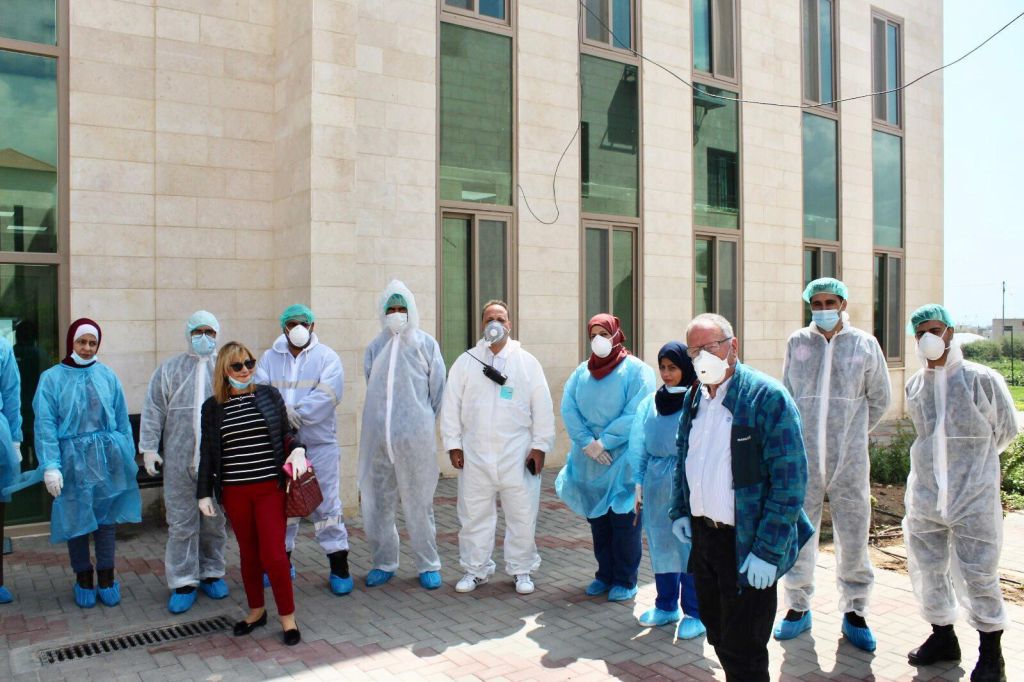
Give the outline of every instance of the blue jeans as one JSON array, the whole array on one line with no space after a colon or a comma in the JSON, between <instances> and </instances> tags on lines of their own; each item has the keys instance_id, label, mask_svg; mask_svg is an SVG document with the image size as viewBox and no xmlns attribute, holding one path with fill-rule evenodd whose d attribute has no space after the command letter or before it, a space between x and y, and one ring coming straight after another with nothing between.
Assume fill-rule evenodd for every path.
<instances>
[{"instance_id":1,"label":"blue jeans","mask_svg":"<svg viewBox=\"0 0 1024 682\"><path fill-rule=\"evenodd\" d=\"M92 535L94 539L97 570L104 570L115 569L115 525L100 525ZM72 570L77 573L93 570L90 555L89 533L68 539L67 544Z\"/></svg>"},{"instance_id":2,"label":"blue jeans","mask_svg":"<svg viewBox=\"0 0 1024 682\"><path fill-rule=\"evenodd\" d=\"M632 588L636 586L639 566L642 555L642 525L635 513L619 514L610 511L602 516L588 519L591 526L594 553L598 563L596 578L608 585Z\"/></svg>"},{"instance_id":3,"label":"blue jeans","mask_svg":"<svg viewBox=\"0 0 1024 682\"><path fill-rule=\"evenodd\" d=\"M689 573L662 573L655 575L657 594L655 604L656 608L665 611L674 611L678 602L681 606L684 614L694 618L700 618L693 575Z\"/></svg>"}]
</instances>

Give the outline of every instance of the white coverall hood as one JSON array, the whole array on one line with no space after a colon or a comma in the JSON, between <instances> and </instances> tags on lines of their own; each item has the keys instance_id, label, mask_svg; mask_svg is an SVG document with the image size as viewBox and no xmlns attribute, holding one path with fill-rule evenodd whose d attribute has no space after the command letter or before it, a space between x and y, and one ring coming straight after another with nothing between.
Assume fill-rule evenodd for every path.
<instances>
[{"instance_id":1,"label":"white coverall hood","mask_svg":"<svg viewBox=\"0 0 1024 682\"><path fill-rule=\"evenodd\" d=\"M402 332L404 334L419 328L419 318L418 311L413 294L404 283L397 279L390 281L381 294L378 300L377 310L382 330L388 331L385 321L386 313L386 303L393 295L397 294L401 296L405 299L408 312L408 322Z\"/></svg>"}]
</instances>

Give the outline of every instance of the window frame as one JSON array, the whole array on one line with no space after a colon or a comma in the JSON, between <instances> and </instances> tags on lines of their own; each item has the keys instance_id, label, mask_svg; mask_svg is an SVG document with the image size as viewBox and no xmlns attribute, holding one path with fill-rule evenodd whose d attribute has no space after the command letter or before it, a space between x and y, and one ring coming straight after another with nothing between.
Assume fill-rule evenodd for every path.
<instances>
[{"instance_id":1,"label":"window frame","mask_svg":"<svg viewBox=\"0 0 1024 682\"><path fill-rule=\"evenodd\" d=\"M733 60L735 73L732 77L721 75L716 69L716 65L719 60L716 59L717 50L713 34L709 38L709 43L711 54L712 71L706 71L698 70L693 63L695 27L694 16L691 2L689 14L690 32L690 69L693 82L700 81L715 87L737 90L739 95L741 76L741 33L742 29L740 20L741 0L708 0L712 26L718 25L717 18L719 14L718 2L731 2L733 9Z\"/></svg>"},{"instance_id":2,"label":"window frame","mask_svg":"<svg viewBox=\"0 0 1024 682\"><path fill-rule=\"evenodd\" d=\"M698 240L711 240L712 253L709 258L709 265L711 272L709 276L712 293L712 310L705 311L720 314L719 292L717 272L718 268L719 242L730 242L736 244L736 320L731 320L735 336L741 339L742 333L745 272L745 264L742 234L740 230L729 230L722 228L695 228L692 235L691 252L693 260L691 291L692 310L693 316L697 316L697 277L696 248Z\"/></svg>"},{"instance_id":3,"label":"window frame","mask_svg":"<svg viewBox=\"0 0 1024 682\"><path fill-rule=\"evenodd\" d=\"M581 3L579 10L581 14L578 28L580 52L617 61L629 61L639 66L640 62L639 55L640 32L639 21L641 0L629 0L631 16L630 37L630 48L615 47L611 33L615 33L615 27L613 23L610 27L608 43L594 40L587 37L586 30L587 19L590 15L585 6L585 0L576 0ZM612 16L612 4L615 0L601 0L609 9L608 16Z\"/></svg>"},{"instance_id":4,"label":"window frame","mask_svg":"<svg viewBox=\"0 0 1024 682\"><path fill-rule=\"evenodd\" d=\"M872 335L876 325L874 305L874 300L876 295L874 267L876 258L880 256L885 258L885 271L882 276L887 282L889 274L888 263L893 259L900 261L899 304L899 314L897 324L897 338L899 338L899 348L894 351L887 348L887 338L892 331L889 324L890 313L888 296L889 290L887 286L882 290L885 297L883 301L882 340L876 337L890 368L905 366L904 354L906 345L905 335L902 331L905 317L906 301L906 258L903 250L880 247L873 247L872 252Z\"/></svg>"},{"instance_id":5,"label":"window frame","mask_svg":"<svg viewBox=\"0 0 1024 682\"><path fill-rule=\"evenodd\" d=\"M807 29L803 8L806 3L813 2L815 10L814 16L819 18L818 5L818 0L801 0L800 15L800 22L801 78L802 100L804 104L811 105L815 107L811 112L822 115L832 115L838 118L838 110L840 106L840 66L837 57L839 53L839 23L838 0L831 0L831 29L832 77L833 95L831 104L823 102L820 96L816 99L810 97L805 88L806 82L806 74L802 72L807 63L808 46L804 39ZM821 73L820 54L815 55L816 82L820 84ZM821 37L819 23L816 38L819 45Z\"/></svg>"},{"instance_id":6,"label":"window frame","mask_svg":"<svg viewBox=\"0 0 1024 682\"><path fill-rule=\"evenodd\" d=\"M817 276L812 275L811 280L807 280L802 270L803 288L813 279L828 276L833 276L837 279L842 279L842 250L840 242L833 242L825 240L814 240L805 238L803 244L802 255L811 252L816 260L814 268L817 272ZM823 273L824 253L832 253L835 257L836 267L834 275L827 275ZM811 323L810 306L806 301L803 305L804 313L804 326ZM800 264L803 271L803 257Z\"/></svg>"},{"instance_id":7,"label":"window frame","mask_svg":"<svg viewBox=\"0 0 1024 682\"><path fill-rule=\"evenodd\" d=\"M472 22L463 24L475 28L485 27L488 31L503 27L512 28L512 14L513 4L512 0L502 0L505 8L505 19L500 19L479 13L479 0L473 0L475 10L467 10L449 5L445 0L439 0L440 5L441 21L447 21L453 23Z\"/></svg>"},{"instance_id":8,"label":"window frame","mask_svg":"<svg viewBox=\"0 0 1024 682\"><path fill-rule=\"evenodd\" d=\"M843 263L843 209L842 144L842 129L839 110L821 107L801 113L801 165L803 165L803 156L805 152L803 142L803 130L805 117L809 115L821 116L835 122L836 128L836 231L837 239L833 241L807 237L804 232L804 195L806 188L806 182L801 172L801 230L803 251L816 250L818 271L822 269L822 253L826 251L836 253L836 279L842 279ZM832 33L836 34L834 25ZM838 98L838 89L835 96Z\"/></svg>"},{"instance_id":9,"label":"window frame","mask_svg":"<svg viewBox=\"0 0 1024 682\"><path fill-rule=\"evenodd\" d=\"M872 124L875 129L883 129L889 132L902 134L905 121L904 89L905 77L904 69L905 65L905 45L904 30L905 24L902 18L872 6L870 16L870 36L869 71L871 79L871 92L879 92L889 89L886 84L877 85L874 81L874 67L876 48L874 30L875 20L881 21L887 26L894 26L897 31L898 46L897 53L897 89L896 93L897 121L895 125L890 123L884 118L878 118L875 114L875 96L872 96L870 105ZM888 53L887 46L883 46L886 51L882 61L888 62ZM888 104L885 111L888 112Z\"/></svg>"},{"instance_id":10,"label":"window frame","mask_svg":"<svg viewBox=\"0 0 1024 682\"><path fill-rule=\"evenodd\" d=\"M587 230L594 229L604 230L609 234L608 245L608 266L609 279L612 275L614 260L614 231L618 230L631 232L633 237L633 318L632 323L633 337L627 341L633 347L632 354L642 358L643 340L643 297L640 292L643 285L643 266L642 233L639 219L633 222L596 214L586 214L581 218L580 243L580 281L579 312L582 326L588 321L586 306L587 263L586 240ZM590 354L589 342L587 331L583 328L580 339L580 359L586 359ZM615 313L610 310L605 312Z\"/></svg>"}]
</instances>

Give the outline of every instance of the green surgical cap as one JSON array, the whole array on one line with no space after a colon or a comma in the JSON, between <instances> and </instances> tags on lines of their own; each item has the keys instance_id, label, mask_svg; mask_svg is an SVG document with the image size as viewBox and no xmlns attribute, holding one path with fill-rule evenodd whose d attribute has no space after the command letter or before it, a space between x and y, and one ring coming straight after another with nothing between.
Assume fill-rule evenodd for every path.
<instances>
[{"instance_id":1,"label":"green surgical cap","mask_svg":"<svg viewBox=\"0 0 1024 682\"><path fill-rule=\"evenodd\" d=\"M951 316L946 308L940 304L927 304L916 309L912 314L906 328L908 336L915 336L917 325L923 322L933 320L940 321L949 328L955 326Z\"/></svg>"},{"instance_id":2,"label":"green surgical cap","mask_svg":"<svg viewBox=\"0 0 1024 682\"><path fill-rule=\"evenodd\" d=\"M289 320L301 320L308 324L312 324L315 320L315 316L310 308L302 304L293 304L284 310L280 317L280 323L283 328Z\"/></svg>"},{"instance_id":3,"label":"green surgical cap","mask_svg":"<svg viewBox=\"0 0 1024 682\"><path fill-rule=\"evenodd\" d=\"M390 296L385 304L385 311L392 307L408 307L405 297L400 294L396 293Z\"/></svg>"},{"instance_id":4,"label":"green surgical cap","mask_svg":"<svg viewBox=\"0 0 1024 682\"><path fill-rule=\"evenodd\" d=\"M208 326L218 333L220 332L220 326L216 317L210 312L204 310L200 310L193 313L188 319L186 324L187 330L189 334L196 329L203 326Z\"/></svg>"},{"instance_id":5,"label":"green surgical cap","mask_svg":"<svg viewBox=\"0 0 1024 682\"><path fill-rule=\"evenodd\" d=\"M826 277L813 280L806 287L803 293L803 300L809 304L813 296L817 294L824 293L832 294L837 296L844 300L848 300L848 290L846 285L841 281L834 278Z\"/></svg>"}]
</instances>

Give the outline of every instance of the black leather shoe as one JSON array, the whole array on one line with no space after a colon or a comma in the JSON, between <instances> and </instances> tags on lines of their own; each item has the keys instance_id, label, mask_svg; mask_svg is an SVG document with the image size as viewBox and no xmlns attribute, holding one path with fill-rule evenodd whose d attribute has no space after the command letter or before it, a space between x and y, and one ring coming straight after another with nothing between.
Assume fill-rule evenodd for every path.
<instances>
[{"instance_id":1,"label":"black leather shoe","mask_svg":"<svg viewBox=\"0 0 1024 682\"><path fill-rule=\"evenodd\" d=\"M243 636L252 633L255 629L266 625L267 621L267 613L265 610L257 621L250 623L244 620L236 622L233 627L233 634L236 636Z\"/></svg>"},{"instance_id":2,"label":"black leather shoe","mask_svg":"<svg viewBox=\"0 0 1024 682\"><path fill-rule=\"evenodd\" d=\"M944 661L959 661L961 657L961 652L958 641L952 626L938 626L932 625L933 632L922 645L908 653L908 660L911 665L918 666L930 665Z\"/></svg>"},{"instance_id":3,"label":"black leather shoe","mask_svg":"<svg viewBox=\"0 0 1024 682\"><path fill-rule=\"evenodd\" d=\"M283 643L287 646L293 646L297 644L301 641L301 632L296 628L285 630L283 634Z\"/></svg>"}]
</instances>

